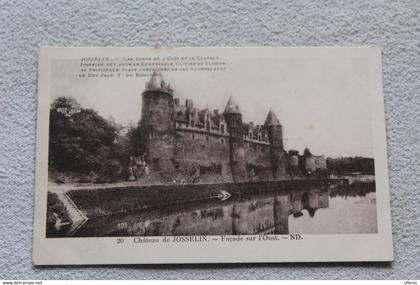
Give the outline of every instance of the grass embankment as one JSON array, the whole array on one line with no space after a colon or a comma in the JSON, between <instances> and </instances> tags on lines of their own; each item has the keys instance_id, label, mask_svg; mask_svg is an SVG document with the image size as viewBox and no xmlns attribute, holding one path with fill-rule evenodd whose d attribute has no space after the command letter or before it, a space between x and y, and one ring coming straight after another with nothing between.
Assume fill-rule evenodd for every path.
<instances>
[{"instance_id":1,"label":"grass embankment","mask_svg":"<svg viewBox=\"0 0 420 285\"><path fill-rule=\"evenodd\" d=\"M222 190L229 192L232 195L257 194L270 192L287 191L295 189L299 189L306 186L320 185L328 183L328 181L316 180L303 180L301 181L276 181L270 182L211 184L189 185L159 185L139 187L120 187L97 189L85 189L69 190L67 194L84 214L89 218L116 214L127 213L147 208L197 201L216 199L220 196Z\"/></svg>"}]
</instances>

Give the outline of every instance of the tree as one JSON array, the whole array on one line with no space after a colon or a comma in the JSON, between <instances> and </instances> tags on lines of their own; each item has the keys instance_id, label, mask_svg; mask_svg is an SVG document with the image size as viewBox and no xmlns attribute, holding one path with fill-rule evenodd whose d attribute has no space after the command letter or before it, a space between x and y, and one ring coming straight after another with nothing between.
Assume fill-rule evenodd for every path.
<instances>
[{"instance_id":1,"label":"tree","mask_svg":"<svg viewBox=\"0 0 420 285\"><path fill-rule=\"evenodd\" d=\"M74 114L80 112L81 108L80 104L73 98L69 97L57 97L51 106L51 110L53 110L64 115L66 117L70 117Z\"/></svg>"},{"instance_id":2,"label":"tree","mask_svg":"<svg viewBox=\"0 0 420 285\"><path fill-rule=\"evenodd\" d=\"M58 171L68 171L82 173L87 173L91 171L97 170L106 159L116 136L116 129L109 122L97 114L97 112L91 109L83 109L73 98L65 97L59 97L52 103L50 113L49 159L49 166Z\"/></svg>"},{"instance_id":3,"label":"tree","mask_svg":"<svg viewBox=\"0 0 420 285\"><path fill-rule=\"evenodd\" d=\"M341 157L339 158L327 158L327 169L335 174L340 174L359 173L363 174L374 175L375 171L374 170L374 159L370 158L360 157Z\"/></svg>"}]
</instances>

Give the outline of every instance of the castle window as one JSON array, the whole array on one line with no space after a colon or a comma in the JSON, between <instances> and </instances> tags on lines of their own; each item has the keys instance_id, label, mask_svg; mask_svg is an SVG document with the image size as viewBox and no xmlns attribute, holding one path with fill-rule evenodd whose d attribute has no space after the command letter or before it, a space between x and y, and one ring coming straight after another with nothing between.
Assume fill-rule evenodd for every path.
<instances>
[{"instance_id":1,"label":"castle window","mask_svg":"<svg viewBox=\"0 0 420 285\"><path fill-rule=\"evenodd\" d=\"M233 149L236 149L237 147L237 143L233 143L232 146Z\"/></svg>"},{"instance_id":2,"label":"castle window","mask_svg":"<svg viewBox=\"0 0 420 285\"><path fill-rule=\"evenodd\" d=\"M221 138L221 143L224 144L224 140L225 139Z\"/></svg>"},{"instance_id":3,"label":"castle window","mask_svg":"<svg viewBox=\"0 0 420 285\"><path fill-rule=\"evenodd\" d=\"M191 126L194 127L195 127L195 121L191 121Z\"/></svg>"},{"instance_id":4,"label":"castle window","mask_svg":"<svg viewBox=\"0 0 420 285\"><path fill-rule=\"evenodd\" d=\"M192 135L192 139L195 140L195 136L193 132Z\"/></svg>"},{"instance_id":5,"label":"castle window","mask_svg":"<svg viewBox=\"0 0 420 285\"><path fill-rule=\"evenodd\" d=\"M209 137L210 136L206 135L206 142L209 142Z\"/></svg>"},{"instance_id":6,"label":"castle window","mask_svg":"<svg viewBox=\"0 0 420 285\"><path fill-rule=\"evenodd\" d=\"M225 132L225 128L224 127L226 126L222 125L221 126L221 132L224 133Z\"/></svg>"}]
</instances>

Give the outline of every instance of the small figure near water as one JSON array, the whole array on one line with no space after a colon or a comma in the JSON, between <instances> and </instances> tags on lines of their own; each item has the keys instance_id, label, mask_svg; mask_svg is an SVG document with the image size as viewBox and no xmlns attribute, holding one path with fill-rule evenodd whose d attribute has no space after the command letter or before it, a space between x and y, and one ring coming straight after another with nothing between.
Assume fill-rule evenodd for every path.
<instances>
[{"instance_id":1,"label":"small figure near water","mask_svg":"<svg viewBox=\"0 0 420 285\"><path fill-rule=\"evenodd\" d=\"M129 160L128 175L128 181L133 181L137 180L141 177L149 174L149 169L146 162L144 153L143 153L139 156L130 156Z\"/></svg>"},{"instance_id":2,"label":"small figure near water","mask_svg":"<svg viewBox=\"0 0 420 285\"><path fill-rule=\"evenodd\" d=\"M53 215L55 219L55 222L54 227L56 231L59 231L63 225L64 226L71 224L69 223L71 222L63 222L63 221L59 216L57 213L53 212Z\"/></svg>"}]
</instances>

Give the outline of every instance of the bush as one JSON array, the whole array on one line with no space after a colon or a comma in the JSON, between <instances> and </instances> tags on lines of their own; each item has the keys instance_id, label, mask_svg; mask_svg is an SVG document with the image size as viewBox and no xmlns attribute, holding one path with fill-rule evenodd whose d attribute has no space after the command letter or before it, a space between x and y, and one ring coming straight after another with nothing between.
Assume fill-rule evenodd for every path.
<instances>
[{"instance_id":1,"label":"bush","mask_svg":"<svg viewBox=\"0 0 420 285\"><path fill-rule=\"evenodd\" d=\"M61 220L61 222L72 222L64 205L58 197L57 193L48 192L47 197L47 227L51 228L56 224L57 218Z\"/></svg>"},{"instance_id":2,"label":"bush","mask_svg":"<svg viewBox=\"0 0 420 285\"><path fill-rule=\"evenodd\" d=\"M123 168L120 163L120 162L115 159L111 159L109 160L108 160L102 165L101 170L101 175L103 182L113 182L117 181L122 178Z\"/></svg>"}]
</instances>

